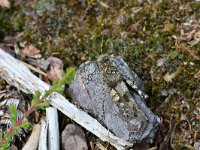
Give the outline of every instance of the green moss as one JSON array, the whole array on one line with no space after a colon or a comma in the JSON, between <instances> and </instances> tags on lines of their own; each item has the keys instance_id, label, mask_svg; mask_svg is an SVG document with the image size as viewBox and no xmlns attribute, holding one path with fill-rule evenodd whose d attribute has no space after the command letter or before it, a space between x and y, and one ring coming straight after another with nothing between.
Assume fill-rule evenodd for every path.
<instances>
[{"instance_id":1,"label":"green moss","mask_svg":"<svg viewBox=\"0 0 200 150\"><path fill-rule=\"evenodd\" d=\"M176 44L182 44L199 57L200 51L200 47L199 43L193 46L189 45L190 40L182 43L176 39L193 30L199 29L194 27L200 18L200 3L188 0L173 1L163 0L164 1L149 4L147 0L140 4L136 1L128 0L107 0L103 1L108 7L103 6L99 1L93 0L82 1L76 0L62 1L64 0L36 0L34 4L18 10L4 10L0 15L0 20L2 23L2 27L0 30L1 37L14 31L21 30L25 33L24 39L34 43L38 48L42 50L45 56L55 53L57 57L61 58L67 67L72 65L79 66L84 60L95 60L99 55L107 53L112 53L116 55L121 55L129 65L146 83L146 93L151 97L147 102L149 106L159 114L165 116L162 121L168 130L170 124L166 124L171 116L175 116L174 122L177 123L177 129L175 133L172 145L180 150L184 145L189 147L195 139L189 139L184 136L184 131L179 129L181 128L180 118L181 114L185 113L190 123L194 120L200 125L200 120L196 119L195 113L190 110L196 110L197 106L197 99L194 95L198 88L199 78L193 78L200 68L199 62L189 55L178 49ZM182 101L188 102L191 108L186 111L182 107ZM165 74L175 74L171 82L164 79ZM171 89L175 89L176 93L165 95L161 94L164 89L167 93ZM167 60L162 66L158 66L157 61L161 58ZM194 132L198 138L200 133L195 133L196 125L191 132L193 137ZM188 23L194 19L192 26L185 26L184 23Z\"/></svg>"},{"instance_id":2,"label":"green moss","mask_svg":"<svg viewBox=\"0 0 200 150\"><path fill-rule=\"evenodd\" d=\"M9 9L4 9L0 10L1 11L0 16L1 27L0 30L0 38L2 38L6 35L12 34L12 33L17 31L21 31L24 25L24 17L23 8L21 6L14 3L13 3L12 7Z\"/></svg>"}]
</instances>

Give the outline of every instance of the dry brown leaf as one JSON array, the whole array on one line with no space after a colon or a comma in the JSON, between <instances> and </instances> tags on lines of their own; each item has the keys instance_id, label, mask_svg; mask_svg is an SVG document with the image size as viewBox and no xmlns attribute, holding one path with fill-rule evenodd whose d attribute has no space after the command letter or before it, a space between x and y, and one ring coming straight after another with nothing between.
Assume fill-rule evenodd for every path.
<instances>
[{"instance_id":1,"label":"dry brown leaf","mask_svg":"<svg viewBox=\"0 0 200 150\"><path fill-rule=\"evenodd\" d=\"M200 57L196 55L193 51L189 50L186 46L180 44L178 45L177 43L175 44L176 48L177 49L185 54L186 54L192 57L196 60L200 60Z\"/></svg>"},{"instance_id":2,"label":"dry brown leaf","mask_svg":"<svg viewBox=\"0 0 200 150\"><path fill-rule=\"evenodd\" d=\"M25 46L21 51L25 56L34 57L34 56L39 54L40 52L40 50L35 47L31 44L30 43L26 43Z\"/></svg>"},{"instance_id":3,"label":"dry brown leaf","mask_svg":"<svg viewBox=\"0 0 200 150\"><path fill-rule=\"evenodd\" d=\"M5 36L4 38L4 42L9 44L13 44L17 42L21 41L22 37L24 33L23 32L19 32L21 33L18 33L14 36Z\"/></svg>"},{"instance_id":4,"label":"dry brown leaf","mask_svg":"<svg viewBox=\"0 0 200 150\"><path fill-rule=\"evenodd\" d=\"M187 42L191 40L194 36L197 31L195 30L197 29L194 29L190 31L185 33L184 30L181 30L181 35L179 36L177 36L176 41L178 43L183 42Z\"/></svg>"},{"instance_id":5,"label":"dry brown leaf","mask_svg":"<svg viewBox=\"0 0 200 150\"><path fill-rule=\"evenodd\" d=\"M49 70L47 74L48 78L52 81L54 80L58 80L62 78L63 68L64 66L62 60L58 59L60 58L53 57L49 57L47 60L49 63Z\"/></svg>"},{"instance_id":6,"label":"dry brown leaf","mask_svg":"<svg viewBox=\"0 0 200 150\"><path fill-rule=\"evenodd\" d=\"M162 31L165 32L169 31L174 28L174 24L170 23L171 22L166 22L164 25L164 29L163 27Z\"/></svg>"},{"instance_id":7,"label":"dry brown leaf","mask_svg":"<svg viewBox=\"0 0 200 150\"><path fill-rule=\"evenodd\" d=\"M10 2L7 0L0 0L0 5L1 7L10 8Z\"/></svg>"},{"instance_id":8,"label":"dry brown leaf","mask_svg":"<svg viewBox=\"0 0 200 150\"><path fill-rule=\"evenodd\" d=\"M86 59L85 53L84 55L81 51L81 53L78 53L77 56L78 60L85 61Z\"/></svg>"},{"instance_id":9,"label":"dry brown leaf","mask_svg":"<svg viewBox=\"0 0 200 150\"><path fill-rule=\"evenodd\" d=\"M62 133L62 146L64 150L87 150L88 148L85 137L85 135L81 128L76 125L72 124L68 124L65 128Z\"/></svg>"}]
</instances>

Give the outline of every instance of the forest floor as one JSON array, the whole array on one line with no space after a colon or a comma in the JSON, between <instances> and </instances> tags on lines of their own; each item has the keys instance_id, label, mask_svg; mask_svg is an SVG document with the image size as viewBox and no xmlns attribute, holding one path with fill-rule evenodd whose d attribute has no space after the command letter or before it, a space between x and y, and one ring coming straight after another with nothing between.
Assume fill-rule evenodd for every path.
<instances>
[{"instance_id":1,"label":"forest floor","mask_svg":"<svg viewBox=\"0 0 200 150\"><path fill-rule=\"evenodd\" d=\"M122 56L134 72L145 81L146 92L149 96L147 103L154 113L161 117L162 123L156 135L155 141L152 145L164 150L167 149L189 149L194 150L200 148L200 46L200 2L197 0L161 0L157 1L149 0L145 1L141 0L136 1L128 0L67 0L21 0L15 1L13 0L10 9L0 8L0 47L4 49L8 48L19 53L24 48L24 43L28 43L40 50L43 59L52 56L59 58L63 61L65 68L72 66L77 67L82 63L88 60L96 60L100 55L109 53ZM26 56L20 56L20 59L26 61Z\"/></svg>"}]
</instances>

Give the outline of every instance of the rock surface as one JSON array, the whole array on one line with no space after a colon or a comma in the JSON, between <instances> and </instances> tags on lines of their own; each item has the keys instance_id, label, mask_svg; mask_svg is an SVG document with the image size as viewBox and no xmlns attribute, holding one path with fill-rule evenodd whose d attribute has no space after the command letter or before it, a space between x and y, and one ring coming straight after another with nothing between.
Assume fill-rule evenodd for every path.
<instances>
[{"instance_id":1,"label":"rock surface","mask_svg":"<svg viewBox=\"0 0 200 150\"><path fill-rule=\"evenodd\" d=\"M127 64L125 63L121 57L109 56L104 56L97 61L98 62L89 61L81 65L77 71L73 82L70 86L69 89L71 93L71 97L75 100L76 104L89 113L95 117L101 123L117 136L121 138L130 142L136 143L145 142L152 142L158 125L159 125L160 119L147 107L144 99L145 95L143 91L144 89L144 85L142 81L135 73L131 71Z\"/></svg>"}]
</instances>

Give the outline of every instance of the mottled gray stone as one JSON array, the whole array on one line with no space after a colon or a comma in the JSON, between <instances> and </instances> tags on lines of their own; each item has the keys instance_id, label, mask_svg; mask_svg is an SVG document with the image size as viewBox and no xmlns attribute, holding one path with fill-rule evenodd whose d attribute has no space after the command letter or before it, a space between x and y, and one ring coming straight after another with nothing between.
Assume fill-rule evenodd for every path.
<instances>
[{"instance_id":1,"label":"mottled gray stone","mask_svg":"<svg viewBox=\"0 0 200 150\"><path fill-rule=\"evenodd\" d=\"M93 116L101 123L117 136L121 138L130 142L136 143L145 142L152 142L154 138L154 135L159 124L160 120L158 116L154 115L152 111L147 107L145 102L144 85L143 81L133 72L132 72L128 66L121 57L109 56L102 56L97 62L91 61L86 62L82 64L79 68L76 73L75 78L69 88L71 95L71 97L75 100L76 104ZM119 100L113 100L113 96L110 92L112 88L119 96Z\"/></svg>"}]
</instances>

